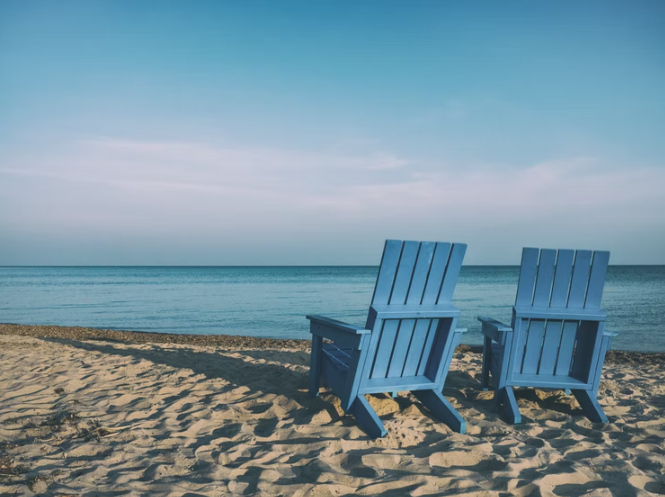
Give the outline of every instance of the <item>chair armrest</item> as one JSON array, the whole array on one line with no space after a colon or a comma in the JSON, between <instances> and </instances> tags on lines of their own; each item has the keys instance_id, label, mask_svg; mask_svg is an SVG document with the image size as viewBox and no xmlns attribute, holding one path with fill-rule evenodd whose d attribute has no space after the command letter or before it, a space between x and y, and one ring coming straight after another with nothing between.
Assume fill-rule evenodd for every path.
<instances>
[{"instance_id":1,"label":"chair armrest","mask_svg":"<svg viewBox=\"0 0 665 497\"><path fill-rule=\"evenodd\" d=\"M502 345L505 344L505 338L507 333L513 331L513 328L491 318L479 316L477 319L482 323L482 333L487 337Z\"/></svg>"},{"instance_id":2,"label":"chair armrest","mask_svg":"<svg viewBox=\"0 0 665 497\"><path fill-rule=\"evenodd\" d=\"M327 317L318 315L307 315L306 319L310 320L311 324L316 323L335 330L355 335L359 335L371 333L371 330L364 329L363 327L352 325Z\"/></svg>"},{"instance_id":3,"label":"chair armrest","mask_svg":"<svg viewBox=\"0 0 665 497\"><path fill-rule=\"evenodd\" d=\"M310 321L310 333L319 337L331 340L339 346L345 346L360 350L362 345L362 338L372 332L359 326L350 325L346 323L322 316L314 315L309 315L305 317Z\"/></svg>"}]
</instances>

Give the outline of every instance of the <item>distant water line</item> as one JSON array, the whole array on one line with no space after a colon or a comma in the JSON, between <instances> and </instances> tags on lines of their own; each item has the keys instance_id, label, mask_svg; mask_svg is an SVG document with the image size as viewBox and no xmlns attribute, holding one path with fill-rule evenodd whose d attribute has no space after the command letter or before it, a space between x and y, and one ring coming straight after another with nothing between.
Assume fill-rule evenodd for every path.
<instances>
[{"instance_id":1,"label":"distant water line","mask_svg":"<svg viewBox=\"0 0 665 497\"><path fill-rule=\"evenodd\" d=\"M378 268L363 266L309 267L0 267L0 322L92 327L109 329L190 334L227 334L282 338L309 338L306 314L322 314L358 324L364 324ZM641 351L665 351L665 266L609 266L602 307L608 312L606 328L619 333L612 344L615 349ZM477 315L487 315L509 323L516 290L519 268L512 266L466 266L462 269L453 302L462 310L459 326L468 328L464 343L481 344L480 325L476 319Z\"/></svg>"}]
</instances>

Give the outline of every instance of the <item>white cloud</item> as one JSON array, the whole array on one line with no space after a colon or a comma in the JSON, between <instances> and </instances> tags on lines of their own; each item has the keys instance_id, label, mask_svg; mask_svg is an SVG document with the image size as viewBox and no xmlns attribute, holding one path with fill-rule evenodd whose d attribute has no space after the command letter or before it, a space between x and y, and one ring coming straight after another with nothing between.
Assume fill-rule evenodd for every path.
<instances>
[{"instance_id":1,"label":"white cloud","mask_svg":"<svg viewBox=\"0 0 665 497\"><path fill-rule=\"evenodd\" d=\"M312 236L331 237L386 237L443 238L487 243L477 233L486 232L505 241L523 237L527 225L532 237L524 243L550 242L546 236L556 236L556 246L575 246L586 232L601 237L600 246L609 248L623 232L639 230L649 233L664 229L665 197L660 193L665 180L665 169L642 167L621 168L593 157L575 157L543 162L525 168L482 165L460 169L446 164L436 168L383 150L361 153L321 152L260 148L232 148L192 142L150 142L110 138L84 140L58 153L17 157L0 169L0 181L15 186L5 189L0 202L0 223L5 226L32 227L35 232L59 230L84 233L97 230L140 237L159 232L194 237L259 237L268 233L309 241ZM513 240L505 252L512 251Z\"/></svg>"}]
</instances>

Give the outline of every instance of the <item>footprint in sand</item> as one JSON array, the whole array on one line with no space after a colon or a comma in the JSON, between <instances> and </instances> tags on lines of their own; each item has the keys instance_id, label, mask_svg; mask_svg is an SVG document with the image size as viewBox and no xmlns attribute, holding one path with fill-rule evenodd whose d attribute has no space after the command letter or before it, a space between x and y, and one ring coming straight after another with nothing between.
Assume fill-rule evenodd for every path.
<instances>
[{"instance_id":1,"label":"footprint in sand","mask_svg":"<svg viewBox=\"0 0 665 497\"><path fill-rule=\"evenodd\" d=\"M653 471L662 474L665 467L665 458L660 457L656 456L646 456L640 455L632 462L633 466L641 470L646 471Z\"/></svg>"},{"instance_id":2,"label":"footprint in sand","mask_svg":"<svg viewBox=\"0 0 665 497\"><path fill-rule=\"evenodd\" d=\"M532 447L540 448L544 447L546 443L543 439L539 438L530 438L524 441L524 443L529 446L534 446Z\"/></svg>"},{"instance_id":3,"label":"footprint in sand","mask_svg":"<svg viewBox=\"0 0 665 497\"><path fill-rule=\"evenodd\" d=\"M432 454L429 458L430 467L459 468L480 471L503 469L506 465L502 458L490 455L477 451L472 452L460 451L451 451L447 452L440 452Z\"/></svg>"},{"instance_id":4,"label":"footprint in sand","mask_svg":"<svg viewBox=\"0 0 665 497\"><path fill-rule=\"evenodd\" d=\"M377 477L377 471L371 467L365 465L363 461L363 456L356 454L344 454L340 456L340 467L354 477L373 479Z\"/></svg>"},{"instance_id":5,"label":"footprint in sand","mask_svg":"<svg viewBox=\"0 0 665 497\"><path fill-rule=\"evenodd\" d=\"M578 461L592 459L597 457L601 455L601 451L594 449L586 449L582 450L571 450L565 453L565 456L569 459L573 461Z\"/></svg>"},{"instance_id":6,"label":"footprint in sand","mask_svg":"<svg viewBox=\"0 0 665 497\"><path fill-rule=\"evenodd\" d=\"M579 440L562 438L560 439L551 439L549 442L551 446L556 449L563 449L579 444Z\"/></svg>"},{"instance_id":7,"label":"footprint in sand","mask_svg":"<svg viewBox=\"0 0 665 497\"><path fill-rule=\"evenodd\" d=\"M401 458L399 454L369 454L361 457L362 462L367 466L372 468L376 468L384 470L389 469L395 469L399 466Z\"/></svg>"},{"instance_id":8,"label":"footprint in sand","mask_svg":"<svg viewBox=\"0 0 665 497\"><path fill-rule=\"evenodd\" d=\"M647 476L641 475L633 475L628 478L629 483L636 488L657 494L661 494L665 495L665 485L655 481L651 478Z\"/></svg>"},{"instance_id":9,"label":"footprint in sand","mask_svg":"<svg viewBox=\"0 0 665 497\"><path fill-rule=\"evenodd\" d=\"M274 432L279 420L275 418L267 418L259 421L256 425L254 429L254 434L259 437L270 437Z\"/></svg>"},{"instance_id":10,"label":"footprint in sand","mask_svg":"<svg viewBox=\"0 0 665 497\"><path fill-rule=\"evenodd\" d=\"M647 452L663 455L665 455L665 448L659 445L655 444L649 444L643 443L645 444L638 444L635 449L641 450Z\"/></svg>"}]
</instances>

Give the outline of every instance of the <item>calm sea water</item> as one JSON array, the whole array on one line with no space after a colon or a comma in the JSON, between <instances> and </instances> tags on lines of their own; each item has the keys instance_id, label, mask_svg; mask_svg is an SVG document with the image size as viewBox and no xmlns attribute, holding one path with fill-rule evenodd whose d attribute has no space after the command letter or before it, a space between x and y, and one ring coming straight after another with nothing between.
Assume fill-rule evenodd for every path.
<instances>
[{"instance_id":1,"label":"calm sea water","mask_svg":"<svg viewBox=\"0 0 665 497\"><path fill-rule=\"evenodd\" d=\"M0 323L69 325L122 330L150 331L188 334L230 334L280 338L310 338L305 314L316 313L364 325L378 267L0 267ZM642 351L665 351L665 266L610 266L602 306L608 313L607 328L619 333L613 344L614 349ZM510 308L514 301L519 267L463 267L453 301L462 311L460 325L469 329L464 341L471 344L481 344L480 326L475 316L487 315L510 323Z\"/></svg>"}]
</instances>

